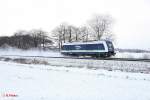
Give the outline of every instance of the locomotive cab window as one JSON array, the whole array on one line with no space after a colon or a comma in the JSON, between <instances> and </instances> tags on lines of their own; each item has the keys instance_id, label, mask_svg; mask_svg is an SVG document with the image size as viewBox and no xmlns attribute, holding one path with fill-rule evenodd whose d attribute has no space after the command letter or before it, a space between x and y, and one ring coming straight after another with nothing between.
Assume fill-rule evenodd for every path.
<instances>
[{"instance_id":1,"label":"locomotive cab window","mask_svg":"<svg viewBox=\"0 0 150 100\"><path fill-rule=\"evenodd\" d=\"M105 50L105 49L103 44L87 44L86 46L86 50Z\"/></svg>"},{"instance_id":2,"label":"locomotive cab window","mask_svg":"<svg viewBox=\"0 0 150 100\"><path fill-rule=\"evenodd\" d=\"M98 44L98 49L103 50L105 50L105 48L103 44Z\"/></svg>"}]
</instances>

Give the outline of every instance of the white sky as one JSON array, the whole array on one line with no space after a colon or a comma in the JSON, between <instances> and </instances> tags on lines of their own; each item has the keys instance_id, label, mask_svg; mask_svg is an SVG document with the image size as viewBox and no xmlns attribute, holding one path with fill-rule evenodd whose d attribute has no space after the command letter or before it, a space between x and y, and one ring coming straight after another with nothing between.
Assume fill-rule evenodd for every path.
<instances>
[{"instance_id":1,"label":"white sky","mask_svg":"<svg viewBox=\"0 0 150 100\"><path fill-rule=\"evenodd\" d=\"M79 26L85 24L87 20L89 20L93 14L110 14L115 19L115 23L113 29L115 31L113 31L116 35L116 46L122 48L133 48L150 49L150 1L148 0L0 0L0 35L12 35L15 31L23 29L24 30L28 30L40 28L49 32L58 25L63 22L67 22L74 25Z\"/></svg>"}]
</instances>

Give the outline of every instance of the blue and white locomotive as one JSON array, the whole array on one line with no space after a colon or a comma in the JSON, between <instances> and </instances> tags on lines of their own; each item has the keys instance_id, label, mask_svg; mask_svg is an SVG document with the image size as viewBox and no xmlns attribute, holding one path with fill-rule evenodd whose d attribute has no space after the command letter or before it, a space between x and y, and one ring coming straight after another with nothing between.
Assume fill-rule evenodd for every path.
<instances>
[{"instance_id":1,"label":"blue and white locomotive","mask_svg":"<svg viewBox=\"0 0 150 100\"><path fill-rule=\"evenodd\" d=\"M109 57L113 55L115 55L114 48L114 47L111 41L103 40L99 41L88 42L84 42L80 43L82 42L69 43L65 43L63 44L61 49L61 53L65 55L80 56L85 56L100 57Z\"/></svg>"}]
</instances>

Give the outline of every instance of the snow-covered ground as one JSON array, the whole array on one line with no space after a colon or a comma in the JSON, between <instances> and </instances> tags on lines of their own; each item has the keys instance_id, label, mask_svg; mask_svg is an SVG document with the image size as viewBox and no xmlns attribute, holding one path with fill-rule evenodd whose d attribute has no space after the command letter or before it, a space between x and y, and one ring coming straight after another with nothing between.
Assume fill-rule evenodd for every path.
<instances>
[{"instance_id":1,"label":"snow-covered ground","mask_svg":"<svg viewBox=\"0 0 150 100\"><path fill-rule=\"evenodd\" d=\"M120 52L116 53L117 54L113 57L118 58L139 58L146 59L150 59L150 53L127 53L129 52L119 53Z\"/></svg>"},{"instance_id":2,"label":"snow-covered ground","mask_svg":"<svg viewBox=\"0 0 150 100\"><path fill-rule=\"evenodd\" d=\"M3 55L15 55L28 56L50 56L57 57L61 57L64 55L61 55L61 53L57 51L46 51L34 49L30 50L23 50L11 48L7 49L0 49L0 56Z\"/></svg>"},{"instance_id":3,"label":"snow-covered ground","mask_svg":"<svg viewBox=\"0 0 150 100\"><path fill-rule=\"evenodd\" d=\"M93 70L85 68L61 67L57 67L46 65L37 65L19 64L10 62L6 62L0 61L0 100L150 100L150 94L149 96L150 88L150 78L149 74L135 73L129 73L114 71L99 70ZM18 96L6 96L6 94L14 94Z\"/></svg>"},{"instance_id":4,"label":"snow-covered ground","mask_svg":"<svg viewBox=\"0 0 150 100\"><path fill-rule=\"evenodd\" d=\"M32 50L24 51L18 50L11 49L7 50L0 50L0 100L150 100L150 64L149 62L119 61L94 60L83 59L85 60L77 59L71 59L49 58L27 57L9 56L12 55L35 56L51 56L58 57L63 56L59 52L51 51L45 51ZM137 56L137 54L130 54L127 56L127 53L119 54L118 52L115 57L129 57L136 58L149 57L147 53L145 57L144 54L140 54L143 56Z\"/></svg>"},{"instance_id":5,"label":"snow-covered ground","mask_svg":"<svg viewBox=\"0 0 150 100\"><path fill-rule=\"evenodd\" d=\"M124 72L141 73L145 73L150 74L150 62L131 61L121 61L105 60L100 60L84 59L72 59L56 58L48 58L34 57L11 56L1 56L0 59L0 61L15 62L15 63L28 64L36 64L47 65L57 67L63 67L61 66L67 67L82 68L86 68L94 70L101 69L107 70L110 71L120 71Z\"/></svg>"}]
</instances>

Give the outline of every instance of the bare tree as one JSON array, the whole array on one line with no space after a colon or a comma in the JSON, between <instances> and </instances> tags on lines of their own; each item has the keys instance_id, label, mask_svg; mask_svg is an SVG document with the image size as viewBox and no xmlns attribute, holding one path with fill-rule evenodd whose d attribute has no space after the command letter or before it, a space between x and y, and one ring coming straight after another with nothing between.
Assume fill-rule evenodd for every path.
<instances>
[{"instance_id":1,"label":"bare tree","mask_svg":"<svg viewBox=\"0 0 150 100\"><path fill-rule=\"evenodd\" d=\"M77 42L81 39L79 39L80 32L80 28L76 27L74 29L75 35L74 33L75 37L75 41Z\"/></svg>"},{"instance_id":2,"label":"bare tree","mask_svg":"<svg viewBox=\"0 0 150 100\"><path fill-rule=\"evenodd\" d=\"M39 31L35 29L34 29L29 32L31 37L32 37L34 46L32 47L37 48L39 43L39 38L38 33Z\"/></svg>"},{"instance_id":3,"label":"bare tree","mask_svg":"<svg viewBox=\"0 0 150 100\"><path fill-rule=\"evenodd\" d=\"M112 32L108 33L107 32L102 36L102 40L103 39L111 41L114 41L115 43L115 34L112 34Z\"/></svg>"},{"instance_id":4,"label":"bare tree","mask_svg":"<svg viewBox=\"0 0 150 100\"><path fill-rule=\"evenodd\" d=\"M64 23L55 28L52 32L53 37L54 37L58 44L60 50L61 48L63 43L68 42L81 41L85 42L93 40L107 39L108 40L114 40L114 34L113 36L111 28L113 21L113 20L111 16L105 15L98 15L94 16L90 21L89 19L88 25L85 25L81 27L77 27L72 25L69 25L65 23L64 25Z\"/></svg>"},{"instance_id":5,"label":"bare tree","mask_svg":"<svg viewBox=\"0 0 150 100\"><path fill-rule=\"evenodd\" d=\"M68 29L68 42L72 42L73 33L74 29L74 26L70 25L69 24L67 31Z\"/></svg>"},{"instance_id":6,"label":"bare tree","mask_svg":"<svg viewBox=\"0 0 150 100\"><path fill-rule=\"evenodd\" d=\"M60 25L53 30L52 33L53 39L54 37L56 41L58 44L60 50L61 48L63 43L67 42L71 42L79 40L78 39L78 35L77 37L78 32L78 28L72 25L69 25L65 23L64 23Z\"/></svg>"},{"instance_id":7,"label":"bare tree","mask_svg":"<svg viewBox=\"0 0 150 100\"><path fill-rule=\"evenodd\" d=\"M52 41L48 41L49 39L47 32L46 32L41 29L35 29L30 31L31 34L30 34L33 39L34 47L40 47L41 49L41 46L44 50L46 43L52 43Z\"/></svg>"},{"instance_id":8,"label":"bare tree","mask_svg":"<svg viewBox=\"0 0 150 100\"><path fill-rule=\"evenodd\" d=\"M0 37L0 46L7 45L12 46L10 47L15 47L21 49L26 49L35 48L39 47L45 49L45 45L51 45L52 43L51 39L48 37L47 32L44 31L40 29L36 29L36 30L27 31L23 30L20 30L14 33L14 35L9 37Z\"/></svg>"},{"instance_id":9,"label":"bare tree","mask_svg":"<svg viewBox=\"0 0 150 100\"><path fill-rule=\"evenodd\" d=\"M1 46L5 47L5 45L9 45L10 41L10 37L6 36L1 36L0 39L0 48Z\"/></svg>"},{"instance_id":10,"label":"bare tree","mask_svg":"<svg viewBox=\"0 0 150 100\"><path fill-rule=\"evenodd\" d=\"M69 41L68 42L78 41L78 38L79 30L76 26L70 25L68 25L67 30L67 38L65 38Z\"/></svg>"},{"instance_id":11,"label":"bare tree","mask_svg":"<svg viewBox=\"0 0 150 100\"><path fill-rule=\"evenodd\" d=\"M17 48L24 48L25 47L23 41L24 37L23 39L24 35L28 34L26 33L28 32L24 30L20 30L16 32L15 32L12 38L13 38L13 41L11 42L13 42L16 47L17 45Z\"/></svg>"},{"instance_id":12,"label":"bare tree","mask_svg":"<svg viewBox=\"0 0 150 100\"><path fill-rule=\"evenodd\" d=\"M88 27L87 26L83 26L79 28L80 32L79 36L81 41L85 42L89 41L90 37L90 32Z\"/></svg>"},{"instance_id":13,"label":"bare tree","mask_svg":"<svg viewBox=\"0 0 150 100\"><path fill-rule=\"evenodd\" d=\"M58 43L59 51L61 49L63 40L64 40L65 43L66 39L66 30L64 25L59 25L59 26L55 28L52 32L53 39L54 38L56 39L54 40Z\"/></svg>"},{"instance_id":14,"label":"bare tree","mask_svg":"<svg viewBox=\"0 0 150 100\"><path fill-rule=\"evenodd\" d=\"M41 29L39 29L37 33L38 35L39 40L39 44L41 44L41 46L44 50L45 48L45 46L48 41L46 40L48 40L48 36L47 32Z\"/></svg>"},{"instance_id":15,"label":"bare tree","mask_svg":"<svg viewBox=\"0 0 150 100\"><path fill-rule=\"evenodd\" d=\"M107 15L95 15L91 20L90 19L88 23L90 27L92 32L95 34L96 38L96 40L100 40L101 39L103 35L107 33L107 34L110 33L113 20L111 16Z\"/></svg>"}]
</instances>

